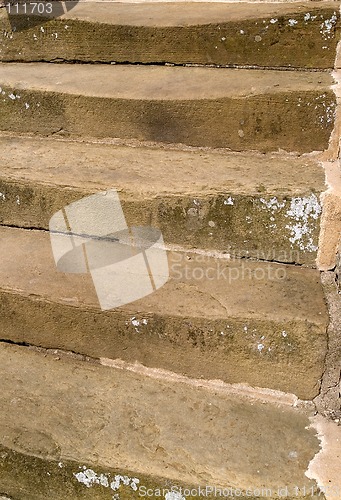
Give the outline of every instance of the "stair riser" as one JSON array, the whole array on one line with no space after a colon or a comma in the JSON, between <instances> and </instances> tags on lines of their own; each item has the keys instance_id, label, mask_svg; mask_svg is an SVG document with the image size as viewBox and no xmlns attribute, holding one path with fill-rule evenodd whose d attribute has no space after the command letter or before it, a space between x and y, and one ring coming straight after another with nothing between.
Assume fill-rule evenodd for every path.
<instances>
[{"instance_id":1,"label":"stair riser","mask_svg":"<svg viewBox=\"0 0 341 500\"><path fill-rule=\"evenodd\" d=\"M125 139L171 143L181 143L193 146L206 146L216 148L228 148L235 151L256 150L263 152L274 151L280 149L302 153L326 149L334 126L336 99L334 93L329 89L306 92L285 92L267 95L229 98L181 100L138 100L80 96L52 92L36 91L3 86L4 93L0 103L0 130L15 132L29 132L46 135L58 134L73 137L78 136L98 138L118 137ZM11 99L9 95L21 97Z\"/></svg>"},{"instance_id":2,"label":"stair riser","mask_svg":"<svg viewBox=\"0 0 341 500\"><path fill-rule=\"evenodd\" d=\"M32 297L21 297L2 291L0 295L1 333L3 339L51 348L61 348L94 357L118 358L130 362L137 361L147 366L162 368L196 378L217 379L230 383L248 383L253 386L266 387L292 393L303 399L313 399L318 393L327 345L326 335L321 335L321 328L304 321L277 322L268 320L260 321L246 316L238 319L228 317L217 320L191 317L185 309L182 317L138 312L139 308L129 307L129 309L105 312L36 300ZM140 326L135 327L133 321L138 321ZM174 275L179 269L174 267Z\"/></svg>"},{"instance_id":3,"label":"stair riser","mask_svg":"<svg viewBox=\"0 0 341 500\"><path fill-rule=\"evenodd\" d=\"M223 195L187 196L164 196L156 198L135 199L122 193L120 199L129 226L151 225L161 230L166 244L189 248L194 247L207 250L226 252L237 257L250 257L263 260L303 264L315 267L316 252L318 244L321 208L319 200L319 193L303 193L296 197L270 195L244 195L228 192ZM53 187L36 184L27 184L0 179L0 224L20 227L48 229L51 217L62 208L93 193L77 189L65 188L58 186ZM296 203L301 203L304 209L300 217L291 212ZM314 209L310 212L309 205L313 203Z\"/></svg>"},{"instance_id":4,"label":"stair riser","mask_svg":"<svg viewBox=\"0 0 341 500\"><path fill-rule=\"evenodd\" d=\"M88 14L89 21L70 19L58 19L43 23L41 19L31 17L30 22L32 27L26 30L25 18L18 16L12 16L11 21L16 30L12 32L7 19L3 19L0 25L0 43L3 48L0 57L1 61L53 61L57 60L91 62L169 63L180 64L204 64L227 66L239 65L245 66L305 68L332 68L334 64L336 47L339 35L339 22L338 5L318 8L309 4L305 7L292 5L292 12L282 15L278 13L278 6L273 8L274 15L260 16L255 13L252 19L207 22L202 25L191 25L191 21L172 26L134 25L134 20L128 21L131 14L127 14L127 25L100 24ZM152 19L154 10L160 7L149 6L150 15ZM111 7L114 16L116 7ZM321 27L327 21L327 26ZM305 18L310 14L310 19ZM186 19L185 13L182 19Z\"/></svg>"}]
</instances>

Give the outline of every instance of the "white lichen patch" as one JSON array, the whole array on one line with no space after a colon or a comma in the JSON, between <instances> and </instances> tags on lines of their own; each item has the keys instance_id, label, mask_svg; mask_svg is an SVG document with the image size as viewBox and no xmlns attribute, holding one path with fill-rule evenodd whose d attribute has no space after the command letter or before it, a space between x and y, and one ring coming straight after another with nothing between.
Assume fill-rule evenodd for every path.
<instances>
[{"instance_id":1,"label":"white lichen patch","mask_svg":"<svg viewBox=\"0 0 341 500\"><path fill-rule=\"evenodd\" d=\"M96 484L99 485L106 487L109 487L109 481L106 475L102 474L99 475L91 469L86 469L86 467L83 471L78 473L74 474L79 483L83 484L87 487L89 488Z\"/></svg>"},{"instance_id":2,"label":"white lichen patch","mask_svg":"<svg viewBox=\"0 0 341 500\"><path fill-rule=\"evenodd\" d=\"M338 13L334 12L332 17L323 21L320 28L320 32L324 40L328 40L334 36L334 32L333 28L334 28L336 24L338 19L337 14Z\"/></svg>"},{"instance_id":3,"label":"white lichen patch","mask_svg":"<svg viewBox=\"0 0 341 500\"><path fill-rule=\"evenodd\" d=\"M234 201L232 197L230 196L225 200L224 201L224 205L234 205Z\"/></svg>"},{"instance_id":4,"label":"white lichen patch","mask_svg":"<svg viewBox=\"0 0 341 500\"><path fill-rule=\"evenodd\" d=\"M318 101L315 107L315 109L321 108L320 109L320 114L318 118L319 124L323 127L327 126L326 125L334 123L336 115L336 103L334 102L327 103L325 99L326 95L322 95L315 99Z\"/></svg>"},{"instance_id":5,"label":"white lichen patch","mask_svg":"<svg viewBox=\"0 0 341 500\"><path fill-rule=\"evenodd\" d=\"M298 21L295 19L289 19L288 22L289 26L293 27L298 24Z\"/></svg>"},{"instance_id":6,"label":"white lichen patch","mask_svg":"<svg viewBox=\"0 0 341 500\"><path fill-rule=\"evenodd\" d=\"M135 316L130 319L130 322L127 321L126 324L127 325L131 324L134 328L136 332L136 333L140 333L140 329L138 329L142 326L146 326L148 324L148 320L144 318L144 319L141 320L137 319Z\"/></svg>"},{"instance_id":7,"label":"white lichen patch","mask_svg":"<svg viewBox=\"0 0 341 500\"><path fill-rule=\"evenodd\" d=\"M261 352L263 351L264 347L265 347L263 343L259 343L257 346L258 351Z\"/></svg>"},{"instance_id":8,"label":"white lichen patch","mask_svg":"<svg viewBox=\"0 0 341 500\"><path fill-rule=\"evenodd\" d=\"M296 245L301 250L312 252L317 251L317 247L314 243L314 237L313 233L316 226L316 222L320 215L322 210L319 200L315 194L312 194L308 197L297 197L292 199L290 206L285 215L291 221L285 226L290 232L289 240L291 243L292 248Z\"/></svg>"},{"instance_id":9,"label":"white lichen patch","mask_svg":"<svg viewBox=\"0 0 341 500\"><path fill-rule=\"evenodd\" d=\"M304 20L307 24L308 21L313 21L318 17L315 15L313 15L309 12L304 15Z\"/></svg>"},{"instance_id":10,"label":"white lichen patch","mask_svg":"<svg viewBox=\"0 0 341 500\"><path fill-rule=\"evenodd\" d=\"M172 491L174 492L167 492L164 498L166 499L164 500L185 500L185 498L180 494L182 493L178 492Z\"/></svg>"},{"instance_id":11,"label":"white lichen patch","mask_svg":"<svg viewBox=\"0 0 341 500\"><path fill-rule=\"evenodd\" d=\"M277 198L278 197L272 197L271 199L267 200L263 198L260 198L260 202L261 202L263 206L262 208L270 210L272 214L273 214L280 209L284 208L284 207L286 203L285 201L280 202Z\"/></svg>"},{"instance_id":12,"label":"white lichen patch","mask_svg":"<svg viewBox=\"0 0 341 500\"><path fill-rule=\"evenodd\" d=\"M111 479L110 474L98 474L91 469L87 468L83 465L83 471L73 474L80 484L84 484L88 488L92 487L96 485L102 486L106 488L110 488L112 491L118 491L122 485L128 487L130 487L133 491L137 491L140 480L137 478L131 478L127 476L115 475L113 480Z\"/></svg>"}]
</instances>

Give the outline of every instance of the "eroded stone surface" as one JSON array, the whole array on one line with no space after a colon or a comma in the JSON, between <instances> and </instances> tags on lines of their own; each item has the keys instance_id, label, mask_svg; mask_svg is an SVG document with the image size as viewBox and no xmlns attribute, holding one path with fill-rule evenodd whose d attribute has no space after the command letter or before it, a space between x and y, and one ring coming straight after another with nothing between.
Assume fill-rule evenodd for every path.
<instances>
[{"instance_id":1,"label":"eroded stone surface","mask_svg":"<svg viewBox=\"0 0 341 500\"><path fill-rule=\"evenodd\" d=\"M328 318L318 271L301 267L239 260L215 259L206 255L186 253L169 253L169 260L171 280L154 293L128 305L108 311L101 311L91 276L59 273L53 259L48 232L0 228L1 321L2 337L14 341L69 350L96 357L120 358L134 363L135 359L148 366L163 368L198 378L219 379L229 382L247 382L254 386L274 388L293 393L303 399L310 399L317 395L324 366L327 343L326 331Z\"/></svg>"},{"instance_id":2,"label":"eroded stone surface","mask_svg":"<svg viewBox=\"0 0 341 500\"><path fill-rule=\"evenodd\" d=\"M118 147L110 145L10 137L1 137L0 141L1 157L0 190L0 224L48 229L50 219L54 213L76 200L95 192L111 189L118 190L125 215L130 226L152 225L161 229L167 245L185 246L224 252L240 257L251 257L263 260L315 265L318 243L321 212L320 193L325 190L324 173L318 161L308 157L297 158L280 154L239 154L226 152L157 150L144 147Z\"/></svg>"},{"instance_id":3,"label":"eroded stone surface","mask_svg":"<svg viewBox=\"0 0 341 500\"><path fill-rule=\"evenodd\" d=\"M0 98L0 128L7 131L36 133L46 135L58 134L73 137L77 136L98 138L109 137L131 138L169 143L181 143L193 146L207 146L215 148L228 148L235 151L256 150L264 152L282 150L300 153L326 149L334 124L336 104L336 97L331 88L334 79L326 72L294 72L186 67L174 67L111 65L80 65L35 63L25 64L2 64L0 68L0 86L2 90Z\"/></svg>"},{"instance_id":4,"label":"eroded stone surface","mask_svg":"<svg viewBox=\"0 0 341 500\"><path fill-rule=\"evenodd\" d=\"M12 15L10 25L4 12L0 25L1 61L51 61L60 60L96 62L113 62L199 64L284 67L331 68L334 64L336 46L339 36L339 2L324 1L274 4L244 3L234 4L180 3L133 5L110 2L104 5L99 2L80 3L61 18L44 23L42 19L30 17L29 25L26 18Z\"/></svg>"},{"instance_id":5,"label":"eroded stone surface","mask_svg":"<svg viewBox=\"0 0 341 500\"><path fill-rule=\"evenodd\" d=\"M158 380L123 371L58 356L48 355L23 348L1 344L0 350L2 390L0 396L1 443L15 451L43 458L44 462L18 456L7 450L1 450L0 471L1 483L6 492L20 499L40 500L50 486L56 500L67 492L76 494L72 498L108 498L115 493L123 494L122 498L139 498L134 486L166 484L145 477L163 477L168 487L180 483L190 484L195 487L209 485L245 489L268 488L275 493L279 488L288 488L289 498L294 497L295 486L299 488L298 496L304 497L304 488L316 488L316 484L304 475L308 465L319 449L319 442L313 430L309 429L309 415L296 408L266 404L237 397L219 394L196 387ZM127 475L125 488L123 479L115 478L115 474ZM14 481L8 470L18 472ZM70 460L77 463L73 469ZM33 482L32 477L42 479ZM109 487L113 482L116 490Z\"/></svg>"},{"instance_id":6,"label":"eroded stone surface","mask_svg":"<svg viewBox=\"0 0 341 500\"><path fill-rule=\"evenodd\" d=\"M321 450L314 458L309 465L306 475L310 478L316 480L322 492L325 494L326 500L332 500L341 496L341 483L340 472L341 450L341 427L334 422L328 420L319 415L311 418L311 426L318 431L318 436L321 442Z\"/></svg>"},{"instance_id":7,"label":"eroded stone surface","mask_svg":"<svg viewBox=\"0 0 341 500\"><path fill-rule=\"evenodd\" d=\"M317 262L318 268L323 271L334 269L337 263L337 258L339 247L341 243L341 163L339 160L332 162L323 162L326 176L326 183L328 188L322 196L322 200L323 209L321 221L321 229Z\"/></svg>"}]
</instances>

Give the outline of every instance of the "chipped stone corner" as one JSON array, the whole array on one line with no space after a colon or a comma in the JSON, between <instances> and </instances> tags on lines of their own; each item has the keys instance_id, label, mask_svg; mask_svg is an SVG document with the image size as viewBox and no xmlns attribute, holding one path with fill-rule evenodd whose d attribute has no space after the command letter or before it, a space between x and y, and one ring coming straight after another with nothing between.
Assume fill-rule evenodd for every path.
<instances>
[{"instance_id":1,"label":"chipped stone corner","mask_svg":"<svg viewBox=\"0 0 341 500\"><path fill-rule=\"evenodd\" d=\"M335 500L341 497L341 477L340 473L341 451L341 426L334 422L332 422L320 415L317 415L310 418L311 423L310 427L316 430L317 436L320 441L320 450L310 462L305 475L316 482L321 492L325 496L326 500Z\"/></svg>"}]
</instances>

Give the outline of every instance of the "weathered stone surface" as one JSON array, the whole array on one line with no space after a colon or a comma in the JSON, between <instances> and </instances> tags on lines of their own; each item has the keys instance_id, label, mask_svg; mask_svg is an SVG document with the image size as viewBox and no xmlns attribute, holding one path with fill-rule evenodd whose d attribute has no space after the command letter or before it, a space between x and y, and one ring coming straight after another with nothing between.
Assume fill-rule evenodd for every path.
<instances>
[{"instance_id":1,"label":"weathered stone surface","mask_svg":"<svg viewBox=\"0 0 341 500\"><path fill-rule=\"evenodd\" d=\"M214 391L172 380L152 378L138 374L106 367L59 355L52 355L2 344L0 351L0 373L2 384L0 395L1 444L16 451L1 449L0 468L1 488L19 500L45 500L47 491L56 500L68 498L110 498L117 493L123 498L140 498L141 487L171 487L182 483L189 484L194 488L207 485L253 491L267 488L274 499L279 488L287 488L289 498L304 497L304 487L307 498L316 485L304 475L309 463L319 450L319 442L313 430L309 429L309 413L289 406L265 403L256 399L248 399L221 391ZM128 487L124 487L121 480L115 481L115 472L127 476ZM86 479L90 474L102 481L102 485ZM115 482L115 491L109 487ZM162 494L161 498L174 498ZM24 457L21 453L37 458Z\"/></svg>"},{"instance_id":2,"label":"weathered stone surface","mask_svg":"<svg viewBox=\"0 0 341 500\"><path fill-rule=\"evenodd\" d=\"M281 149L300 153L326 149L334 125L336 98L330 87L333 81L332 76L324 72L294 72L184 67L130 66L49 64L45 63L18 64L2 63L0 67L0 84L2 91L0 102L0 130L52 135L131 138L170 143L182 143L194 146L221 147L239 151L254 149L264 152Z\"/></svg>"},{"instance_id":3,"label":"weathered stone surface","mask_svg":"<svg viewBox=\"0 0 341 500\"><path fill-rule=\"evenodd\" d=\"M264 260L314 265L319 236L320 208L319 195L325 190L323 169L315 159L272 154L267 155L188 151L160 150L142 147L119 147L111 145L82 143L10 137L0 137L0 223L20 227L49 229L49 219L59 210L73 201L98 191L118 189L127 221L131 226L150 225L161 228L166 244L215 250L241 257L247 256Z\"/></svg>"},{"instance_id":4,"label":"weathered stone surface","mask_svg":"<svg viewBox=\"0 0 341 500\"><path fill-rule=\"evenodd\" d=\"M337 263L337 256L341 240L341 163L339 160L332 162L324 162L323 164L326 176L326 183L328 187L327 191L322 196L323 209L321 221L321 228L317 261L317 265L319 269L324 271L334 269Z\"/></svg>"},{"instance_id":5,"label":"weathered stone surface","mask_svg":"<svg viewBox=\"0 0 341 500\"><path fill-rule=\"evenodd\" d=\"M205 3L130 4L89 2L78 4L63 17L43 23L44 19L32 16L27 17L12 15L9 21L4 8L0 26L1 61L51 61L114 62L194 64L268 66L272 67L333 68L336 48L339 37L339 2L324 1L274 4L224 3L209 4Z\"/></svg>"},{"instance_id":6,"label":"weathered stone surface","mask_svg":"<svg viewBox=\"0 0 341 500\"><path fill-rule=\"evenodd\" d=\"M4 339L52 348L62 348L95 357L119 358L132 362L136 360L150 367L159 367L198 378L219 379L228 382L247 382L254 386L267 387L293 393L303 399L310 399L317 395L323 370L327 344L326 330L328 318L318 271L294 266L238 260L215 259L204 255L169 253L170 281L156 292L128 305L108 311L101 311L91 276L84 274L64 274L56 270L48 232L1 228L0 232L1 334Z\"/></svg>"},{"instance_id":7,"label":"weathered stone surface","mask_svg":"<svg viewBox=\"0 0 341 500\"><path fill-rule=\"evenodd\" d=\"M318 431L318 436L321 441L321 449L310 464L306 475L311 478L317 481L319 485L324 492L327 500L340 497L341 493L340 461L341 457L341 427L337 423L324 418L320 414L311 419L312 423L312 427Z\"/></svg>"}]
</instances>

